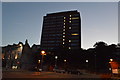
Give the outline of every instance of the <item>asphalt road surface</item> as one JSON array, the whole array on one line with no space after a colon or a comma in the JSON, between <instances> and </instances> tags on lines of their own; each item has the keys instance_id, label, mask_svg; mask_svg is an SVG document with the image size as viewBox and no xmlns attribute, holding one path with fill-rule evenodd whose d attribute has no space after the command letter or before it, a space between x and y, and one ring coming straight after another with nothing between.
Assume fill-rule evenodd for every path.
<instances>
[{"instance_id":1,"label":"asphalt road surface","mask_svg":"<svg viewBox=\"0 0 120 80\"><path fill-rule=\"evenodd\" d=\"M99 75L91 74L85 74L79 75L71 74L63 73L49 72L3 72L3 78L100 78L100 76Z\"/></svg>"},{"instance_id":2,"label":"asphalt road surface","mask_svg":"<svg viewBox=\"0 0 120 80\"><path fill-rule=\"evenodd\" d=\"M2 76L3 74L2 78L3 80L6 79L10 79L15 78L15 79L16 80L16 77L18 80L20 77L21 80L25 79L26 80L26 78L27 78L31 79L29 78L37 80L38 79L42 80L41 79L41 78L44 79L48 79L46 78L52 79L50 78L54 79L52 78L57 79L64 78L65 79L69 79L67 78L72 79L73 77L73 79L77 78L75 79L83 78L87 79L88 78L96 80L95 79L107 78L111 78L111 75L107 74L98 74L100 75L96 74L93 74L89 73L77 75L78 74L71 74L63 73L49 72L37 72L23 71L3 71L3 72Z\"/></svg>"}]
</instances>

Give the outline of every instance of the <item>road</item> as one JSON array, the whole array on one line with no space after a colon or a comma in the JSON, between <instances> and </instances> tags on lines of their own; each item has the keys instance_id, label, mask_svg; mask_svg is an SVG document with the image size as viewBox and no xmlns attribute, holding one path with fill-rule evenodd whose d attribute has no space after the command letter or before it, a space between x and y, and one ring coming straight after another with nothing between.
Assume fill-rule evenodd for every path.
<instances>
[{"instance_id":1,"label":"road","mask_svg":"<svg viewBox=\"0 0 120 80\"><path fill-rule=\"evenodd\" d=\"M74 79L77 78L75 79L80 78L87 78L85 79L89 78L93 78L91 79L98 78L96 79L105 78L111 78L111 75L101 74L100 75L92 74L88 73L90 74L83 74L79 75L71 74L63 73L49 72L37 72L23 71L6 71L4 72L3 73L3 79L8 78L8 79L11 78L21 78L22 80L26 78L30 78L35 79L33 78L38 79L42 79L40 78L44 79L51 78L57 79L60 78L58 79L63 78L68 79L68 78L72 79L73 77Z\"/></svg>"},{"instance_id":2,"label":"road","mask_svg":"<svg viewBox=\"0 0 120 80\"><path fill-rule=\"evenodd\" d=\"M97 75L92 74L88 74L84 75L86 74L82 75L78 75L63 73L49 72L3 72L3 78L99 78L99 76Z\"/></svg>"}]
</instances>

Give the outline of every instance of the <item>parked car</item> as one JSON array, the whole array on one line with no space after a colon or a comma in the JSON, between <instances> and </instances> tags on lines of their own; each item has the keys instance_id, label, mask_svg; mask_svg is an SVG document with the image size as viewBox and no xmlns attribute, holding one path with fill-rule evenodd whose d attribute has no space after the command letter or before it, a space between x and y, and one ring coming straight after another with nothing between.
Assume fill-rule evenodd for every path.
<instances>
[{"instance_id":1,"label":"parked car","mask_svg":"<svg viewBox=\"0 0 120 80\"><path fill-rule=\"evenodd\" d=\"M77 74L78 75L83 74L79 71L81 70L75 69L68 69L65 71L69 74Z\"/></svg>"},{"instance_id":2,"label":"parked car","mask_svg":"<svg viewBox=\"0 0 120 80\"><path fill-rule=\"evenodd\" d=\"M61 69L53 69L53 72L61 73L65 73L65 70Z\"/></svg>"}]
</instances>

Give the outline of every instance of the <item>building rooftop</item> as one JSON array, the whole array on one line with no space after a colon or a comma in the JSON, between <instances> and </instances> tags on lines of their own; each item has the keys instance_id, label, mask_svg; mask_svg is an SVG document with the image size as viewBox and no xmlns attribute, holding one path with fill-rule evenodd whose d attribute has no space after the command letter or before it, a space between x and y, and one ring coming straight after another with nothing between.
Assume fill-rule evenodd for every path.
<instances>
[{"instance_id":1,"label":"building rooftop","mask_svg":"<svg viewBox=\"0 0 120 80\"><path fill-rule=\"evenodd\" d=\"M80 13L76 10L71 10L73 11L65 11L52 13L48 13L47 16L57 15L62 14L71 13L69 14L76 13Z\"/></svg>"}]
</instances>

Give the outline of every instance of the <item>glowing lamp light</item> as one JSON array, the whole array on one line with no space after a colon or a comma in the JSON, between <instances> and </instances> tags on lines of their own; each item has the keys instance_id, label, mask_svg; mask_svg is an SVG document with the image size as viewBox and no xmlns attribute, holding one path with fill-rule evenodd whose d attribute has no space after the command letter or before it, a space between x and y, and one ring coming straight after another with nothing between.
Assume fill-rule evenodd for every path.
<instances>
[{"instance_id":1,"label":"glowing lamp light","mask_svg":"<svg viewBox=\"0 0 120 80\"><path fill-rule=\"evenodd\" d=\"M57 57L59 56L55 56L55 59L59 58Z\"/></svg>"},{"instance_id":2,"label":"glowing lamp light","mask_svg":"<svg viewBox=\"0 0 120 80\"><path fill-rule=\"evenodd\" d=\"M41 55L46 55L45 52L46 51L41 51Z\"/></svg>"},{"instance_id":3,"label":"glowing lamp light","mask_svg":"<svg viewBox=\"0 0 120 80\"><path fill-rule=\"evenodd\" d=\"M21 51L23 48L22 44L19 44Z\"/></svg>"},{"instance_id":4,"label":"glowing lamp light","mask_svg":"<svg viewBox=\"0 0 120 80\"><path fill-rule=\"evenodd\" d=\"M88 60L85 61L88 62Z\"/></svg>"},{"instance_id":5,"label":"glowing lamp light","mask_svg":"<svg viewBox=\"0 0 120 80\"><path fill-rule=\"evenodd\" d=\"M64 60L65 63L67 60Z\"/></svg>"},{"instance_id":6,"label":"glowing lamp light","mask_svg":"<svg viewBox=\"0 0 120 80\"><path fill-rule=\"evenodd\" d=\"M113 60L114 59L110 59L111 63Z\"/></svg>"},{"instance_id":7,"label":"glowing lamp light","mask_svg":"<svg viewBox=\"0 0 120 80\"><path fill-rule=\"evenodd\" d=\"M38 62L39 64L41 60L38 60Z\"/></svg>"},{"instance_id":8,"label":"glowing lamp light","mask_svg":"<svg viewBox=\"0 0 120 80\"><path fill-rule=\"evenodd\" d=\"M118 69L112 69L112 73L114 74L118 74Z\"/></svg>"}]
</instances>

